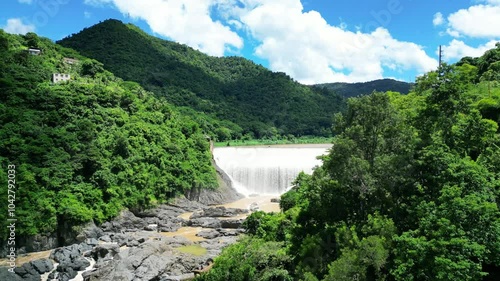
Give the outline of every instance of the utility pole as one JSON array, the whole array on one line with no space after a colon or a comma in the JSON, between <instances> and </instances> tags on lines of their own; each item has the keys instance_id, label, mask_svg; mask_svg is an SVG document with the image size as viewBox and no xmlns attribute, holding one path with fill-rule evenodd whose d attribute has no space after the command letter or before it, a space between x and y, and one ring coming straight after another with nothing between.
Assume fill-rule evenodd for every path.
<instances>
[{"instance_id":1,"label":"utility pole","mask_svg":"<svg viewBox=\"0 0 500 281\"><path fill-rule=\"evenodd\" d=\"M441 67L442 63L442 45L439 45L439 67Z\"/></svg>"}]
</instances>

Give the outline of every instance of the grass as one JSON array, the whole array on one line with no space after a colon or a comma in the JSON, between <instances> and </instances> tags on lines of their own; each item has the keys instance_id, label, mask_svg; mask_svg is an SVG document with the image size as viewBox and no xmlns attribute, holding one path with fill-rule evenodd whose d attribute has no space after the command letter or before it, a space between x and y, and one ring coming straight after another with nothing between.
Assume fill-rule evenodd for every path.
<instances>
[{"instance_id":1,"label":"grass","mask_svg":"<svg viewBox=\"0 0 500 281\"><path fill-rule=\"evenodd\" d=\"M206 254L207 253L207 249L203 248L202 246L198 245L194 244L196 245L190 245L184 246L177 248L177 250L183 253L190 254L197 256L202 256Z\"/></svg>"},{"instance_id":2,"label":"grass","mask_svg":"<svg viewBox=\"0 0 500 281\"><path fill-rule=\"evenodd\" d=\"M332 143L332 138L324 137L301 137L303 138L285 139L263 139L241 140L236 140L221 142L217 142L213 145L216 147L233 146L242 146L263 145L267 145L290 144L315 144Z\"/></svg>"}]
</instances>

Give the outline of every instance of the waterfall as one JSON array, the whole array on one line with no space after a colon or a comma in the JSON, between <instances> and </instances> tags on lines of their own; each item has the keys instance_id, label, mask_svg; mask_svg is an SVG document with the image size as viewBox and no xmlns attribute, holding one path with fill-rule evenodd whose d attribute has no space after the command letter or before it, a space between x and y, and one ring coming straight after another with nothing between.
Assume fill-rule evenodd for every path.
<instances>
[{"instance_id":1,"label":"waterfall","mask_svg":"<svg viewBox=\"0 0 500 281\"><path fill-rule=\"evenodd\" d=\"M321 164L317 157L326 153L328 148L332 145L279 145L281 146L255 147L216 147L213 152L216 163L221 168L231 177L234 187L241 193L245 195L256 194L267 194L278 195L284 193L291 185L294 180L301 171L311 174L314 167Z\"/></svg>"}]
</instances>

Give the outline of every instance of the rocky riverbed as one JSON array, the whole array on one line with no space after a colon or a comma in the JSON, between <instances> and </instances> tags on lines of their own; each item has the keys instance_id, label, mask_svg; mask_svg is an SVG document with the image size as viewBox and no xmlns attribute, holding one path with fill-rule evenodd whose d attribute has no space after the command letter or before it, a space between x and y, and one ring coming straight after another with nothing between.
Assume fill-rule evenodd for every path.
<instances>
[{"instance_id":1,"label":"rocky riverbed","mask_svg":"<svg viewBox=\"0 0 500 281\"><path fill-rule=\"evenodd\" d=\"M161 281L174 280L191 280L194 276L193 271L204 267L221 252L223 248L237 241L239 234L243 233L241 226L245 216L250 212L248 205L241 208L219 206L211 207L185 199L178 199L173 203L160 206L154 209L140 212L123 211L118 217L98 227L92 224L83 229L76 239L81 242L52 250L48 257L29 261L15 268L15 273L9 273L5 267L0 267L0 280L12 281L23 280L55 280L59 281L78 280L88 281L113 280L132 280L136 281L149 280ZM275 210L278 205L266 198L265 208ZM258 202L257 198L251 198Z\"/></svg>"}]
</instances>

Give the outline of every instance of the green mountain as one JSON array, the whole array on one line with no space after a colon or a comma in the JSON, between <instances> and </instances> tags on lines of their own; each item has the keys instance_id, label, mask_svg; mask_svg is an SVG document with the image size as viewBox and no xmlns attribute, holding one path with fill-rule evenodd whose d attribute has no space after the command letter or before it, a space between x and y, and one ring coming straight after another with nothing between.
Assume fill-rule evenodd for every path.
<instances>
[{"instance_id":1,"label":"green mountain","mask_svg":"<svg viewBox=\"0 0 500 281\"><path fill-rule=\"evenodd\" d=\"M373 93L374 91L379 92L384 92L391 91L398 92L402 94L408 94L413 84L414 83L409 83L395 80L391 79L382 79L373 81L358 83L341 83L343 82L331 83L318 84L315 86L327 88L332 90L338 94L346 98L359 96L366 95Z\"/></svg>"},{"instance_id":2,"label":"green mountain","mask_svg":"<svg viewBox=\"0 0 500 281\"><path fill-rule=\"evenodd\" d=\"M30 235L69 231L70 226L93 220L100 222L114 216L124 208L146 208L178 195L202 188L214 188L218 186L215 170L212 165L208 142L199 125L193 120L177 111L173 106L141 88L137 83L125 81L104 70L101 63L81 56L73 50L67 49L33 33L22 36L8 34L0 29L0 152L1 180L0 196L10 202L0 204L0 235L3 242L7 241L7 214L17 217L16 230L19 239ZM51 82L54 73L60 73L70 80L57 83ZM42 52L38 55L30 55L27 48L39 48ZM16 207L8 212L9 205ZM76 62L64 58L75 58Z\"/></svg>"},{"instance_id":3,"label":"green mountain","mask_svg":"<svg viewBox=\"0 0 500 281\"><path fill-rule=\"evenodd\" d=\"M272 72L262 66L240 57L211 57L184 45L156 38L147 34L132 24L124 24L117 20L106 20L58 42L62 46L72 48L87 56L104 63L104 67L123 79L138 82L144 87L176 105L185 107L185 113L200 118L192 110L202 113L204 129L219 140L236 139L244 136L258 138L292 135L297 136L309 135L324 136L331 135L331 121L334 113L344 110L345 102L340 96L326 89L301 85L285 74Z\"/></svg>"}]
</instances>

